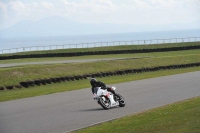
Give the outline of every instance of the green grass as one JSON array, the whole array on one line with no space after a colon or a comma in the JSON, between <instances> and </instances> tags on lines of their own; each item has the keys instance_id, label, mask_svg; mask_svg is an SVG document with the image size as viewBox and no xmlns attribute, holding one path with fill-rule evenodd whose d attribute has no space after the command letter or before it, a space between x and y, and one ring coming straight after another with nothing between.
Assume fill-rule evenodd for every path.
<instances>
[{"instance_id":1,"label":"green grass","mask_svg":"<svg viewBox=\"0 0 200 133\"><path fill-rule=\"evenodd\" d=\"M81 80L79 81L65 82L53 84L51 84L43 86L38 86L27 88L18 89L10 90L0 91L0 102L18 99L32 97L37 96L44 95L61 92L69 91L86 88L90 88L89 80ZM196 71L200 71L200 67L195 67L191 68L180 69L161 71L144 73L136 74L131 74L119 76L115 76L109 77L100 78L98 79L108 84L114 84L119 83L132 81L145 79L164 76L170 75L183 73Z\"/></svg>"},{"instance_id":2,"label":"green grass","mask_svg":"<svg viewBox=\"0 0 200 133\"><path fill-rule=\"evenodd\" d=\"M193 46L200 45L200 42L188 42L186 43L180 43L164 44L160 44L144 45L128 45L112 46L103 47L87 48L78 48L68 49L54 50L38 51L27 52L23 52L12 54L4 54L0 55L0 56L5 55L18 55L33 54L37 54L54 53L64 53L75 52L79 52L96 51L101 51L118 50L123 50L140 49L150 49L161 48L176 47L187 46L191 46L191 45Z\"/></svg>"},{"instance_id":3,"label":"green grass","mask_svg":"<svg viewBox=\"0 0 200 133\"><path fill-rule=\"evenodd\" d=\"M110 133L114 133L112 132L119 133L199 133L200 131L200 97L196 97L191 99L172 104L166 105L166 106L153 109L137 114L130 115L116 120L100 124L100 125L95 126L81 130L77 131L77 133L104 133L102 132Z\"/></svg>"},{"instance_id":4,"label":"green grass","mask_svg":"<svg viewBox=\"0 0 200 133\"><path fill-rule=\"evenodd\" d=\"M182 51L178 51L166 52L161 52L145 53L126 54L122 54L106 55L92 55L88 56L72 57L62 57L46 58L34 58L26 59L28 58L23 59L19 59L5 60L0 60L0 64L18 63L31 62L39 62L50 61L54 61L71 60L76 60L93 59L97 59L114 58L126 58L143 57L156 57L173 56L178 56L191 55L195 55L200 54L200 50L186 50Z\"/></svg>"},{"instance_id":5,"label":"green grass","mask_svg":"<svg viewBox=\"0 0 200 133\"><path fill-rule=\"evenodd\" d=\"M155 57L151 58L128 60L123 60L107 61L84 63L63 64L45 65L34 65L17 67L5 68L0 68L0 86L15 85L22 81L48 78L66 76L72 75L92 73L118 70L121 69L134 68L153 67L158 66L178 64L184 64L189 63L200 62L200 50L184 50L186 51L166 52L151 53L141 54L136 54L136 57L141 56L146 56L150 55ZM4 101L17 99L22 98L35 96L49 94L77 89L85 88L89 85L87 80L78 81L72 82L67 82L58 84L54 84L45 86L36 87L28 89L25 88L21 89L16 89L9 91L0 91L0 101ZM108 78L103 78L103 80L106 80L106 83L115 83L124 82L142 79L179 73L199 70L199 67L196 68L180 69L169 71L161 71L152 73L148 73L132 75L117 77ZM135 57L134 54L125 54L121 55L89 56L78 57L81 59L112 58L112 57L119 58L131 58ZM78 59L77 57L67 58L68 59ZM22 61L27 62L27 59ZM46 58L42 59L45 60ZM57 59L60 60L60 58Z\"/></svg>"},{"instance_id":6,"label":"green grass","mask_svg":"<svg viewBox=\"0 0 200 133\"><path fill-rule=\"evenodd\" d=\"M154 53L140 54L113 55L97 56L89 56L66 58L54 58L53 60L90 59L103 58L129 58L145 56L154 56L157 58L150 58L133 60L106 61L91 63L58 64L52 65L41 65L27 66L8 68L0 68L0 85L8 85L17 84L21 81L43 78L55 77L88 73L104 71L113 71L119 69L133 68L152 67L162 65L185 64L187 63L200 62L200 50L189 50L186 51ZM86 129L77 132L97 133L99 132L134 133L172 133L200 133L200 97L193 99L159 108L143 112L139 114L129 116ZM37 96L61 92L76 90L90 87L89 80L81 80L79 81L65 82L47 85L45 86L37 86L28 88L0 91L0 102ZM192 67L194 68L189 68L170 70L152 72L119 76L107 77L99 79L107 84L113 84L157 77L189 72L200 71L200 67ZM199 43L184 43L180 44L141 46L120 46L114 48L116 49L138 49L149 48L167 47L176 46L199 45ZM30 54L56 52L70 52L104 50L113 50L113 47L106 47L99 49L78 49L62 50L48 51L25 53L18 53L21 54ZM41 59L25 59L2 61L0 63L10 63L42 61L52 60L51 58L45 58Z\"/></svg>"},{"instance_id":7,"label":"green grass","mask_svg":"<svg viewBox=\"0 0 200 133\"><path fill-rule=\"evenodd\" d=\"M84 74L101 72L110 71L121 70L119 69L140 68L149 67L162 66L178 64L184 64L191 63L200 62L200 55L188 55L186 56L173 56L154 58L137 59L127 60L122 60L102 61L96 62L82 63L64 64L44 65L24 66L20 67L2 68L0 70L0 86L15 85L22 81L31 80L42 79L56 77L67 76Z\"/></svg>"}]
</instances>

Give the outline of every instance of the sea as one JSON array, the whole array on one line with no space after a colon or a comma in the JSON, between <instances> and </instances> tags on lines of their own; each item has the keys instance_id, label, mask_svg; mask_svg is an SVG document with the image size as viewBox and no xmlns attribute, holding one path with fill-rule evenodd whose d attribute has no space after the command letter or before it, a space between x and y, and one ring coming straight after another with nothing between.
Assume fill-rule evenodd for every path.
<instances>
[{"instance_id":1,"label":"sea","mask_svg":"<svg viewBox=\"0 0 200 133\"><path fill-rule=\"evenodd\" d=\"M185 42L200 41L200 29L193 29L189 30L182 30L160 31L143 32L123 33L112 33L108 34L88 35L77 35L65 36L43 37L21 38L0 38L0 54L9 53L21 52L26 51L49 50L55 49L72 48L82 48L89 47L106 46L127 45L150 44L154 44L180 42Z\"/></svg>"}]
</instances>

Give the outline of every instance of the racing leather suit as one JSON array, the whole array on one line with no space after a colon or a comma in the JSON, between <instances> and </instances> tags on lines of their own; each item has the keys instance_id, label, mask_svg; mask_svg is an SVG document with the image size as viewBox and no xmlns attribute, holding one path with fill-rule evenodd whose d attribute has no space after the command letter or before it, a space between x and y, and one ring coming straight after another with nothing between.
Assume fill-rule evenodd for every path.
<instances>
[{"instance_id":1,"label":"racing leather suit","mask_svg":"<svg viewBox=\"0 0 200 133\"><path fill-rule=\"evenodd\" d=\"M112 92L115 96L115 91L111 90L111 88L110 87L106 87L106 84L100 81L96 81L96 83L92 85L92 88L91 88L93 95L94 93L94 88L97 87L102 87L100 88L105 90L106 89L110 92Z\"/></svg>"}]
</instances>

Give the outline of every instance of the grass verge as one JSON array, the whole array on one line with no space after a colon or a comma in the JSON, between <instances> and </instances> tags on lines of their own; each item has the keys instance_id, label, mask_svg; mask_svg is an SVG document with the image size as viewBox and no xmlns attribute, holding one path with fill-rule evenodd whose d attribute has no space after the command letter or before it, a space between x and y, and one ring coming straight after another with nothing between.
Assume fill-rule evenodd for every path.
<instances>
[{"instance_id":1,"label":"grass verge","mask_svg":"<svg viewBox=\"0 0 200 133\"><path fill-rule=\"evenodd\" d=\"M95 126L81 130L80 130L75 133L103 133L101 132L111 133L115 132L116 133L199 133L200 131L200 97L196 97L191 99L172 104L157 108L137 114L128 116L109 122L103 123L97 126Z\"/></svg>"},{"instance_id":2,"label":"grass verge","mask_svg":"<svg viewBox=\"0 0 200 133\"><path fill-rule=\"evenodd\" d=\"M120 70L129 69L133 69L150 67L163 66L179 64L183 64L200 62L200 54L198 55L179 56L152 58L139 59L125 60L121 60L103 61L95 62L81 63L65 64L43 65L28 66L24 67L4 68L0 69L0 86L15 85L22 81L41 79L57 77L68 76L72 76L91 73L95 73L102 72Z\"/></svg>"},{"instance_id":3,"label":"grass verge","mask_svg":"<svg viewBox=\"0 0 200 133\"><path fill-rule=\"evenodd\" d=\"M44 95L61 92L68 91L76 90L84 88L89 88L90 86L89 81L87 80L78 80L80 81L65 82L57 84L48 85L44 86L37 86L33 88L27 88L10 90L0 91L0 102L18 99L32 97L37 96ZM131 74L119 76L106 77L99 79L107 84L114 84L119 83L132 81L145 79L164 76L170 75L183 73L196 71L200 71L200 67L194 67L192 68L186 68L182 69L168 70L152 72L136 74Z\"/></svg>"}]
</instances>

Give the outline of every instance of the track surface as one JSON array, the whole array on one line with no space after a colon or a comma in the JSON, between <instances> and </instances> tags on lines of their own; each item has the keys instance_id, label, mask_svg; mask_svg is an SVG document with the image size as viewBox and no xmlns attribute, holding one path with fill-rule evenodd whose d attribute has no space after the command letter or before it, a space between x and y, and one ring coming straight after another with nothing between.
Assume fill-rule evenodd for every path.
<instances>
[{"instance_id":1,"label":"track surface","mask_svg":"<svg viewBox=\"0 0 200 133\"><path fill-rule=\"evenodd\" d=\"M200 71L194 72L170 76L149 79L131 82L116 84L115 85L117 88L117 92L123 96L126 100L127 104L124 108L119 108L119 107L108 110L103 110L92 98L91 90L89 88L80 90L60 93L17 100L5 102L0 102L0 133L61 133L68 132L75 129L84 127L96 123L109 120L129 114L137 113L142 111L161 106L200 95Z\"/></svg>"},{"instance_id":2,"label":"track surface","mask_svg":"<svg viewBox=\"0 0 200 133\"><path fill-rule=\"evenodd\" d=\"M0 68L9 67L21 66L26 65L36 65L49 64L53 64L68 63L74 63L89 62L103 61L116 60L122 60L135 59L148 58L152 58L149 56L145 57L144 55L144 57L140 57L128 58L112 58L96 59L91 59L75 60L65 60L53 61L49 61L33 62L18 63L14 63L2 64L0 62Z\"/></svg>"}]
</instances>

